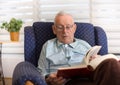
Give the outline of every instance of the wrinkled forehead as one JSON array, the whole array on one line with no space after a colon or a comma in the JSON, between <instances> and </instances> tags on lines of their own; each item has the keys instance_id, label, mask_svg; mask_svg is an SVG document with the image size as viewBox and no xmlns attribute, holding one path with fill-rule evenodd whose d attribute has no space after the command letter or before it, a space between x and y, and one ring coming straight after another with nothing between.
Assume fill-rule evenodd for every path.
<instances>
[{"instance_id":1,"label":"wrinkled forehead","mask_svg":"<svg viewBox=\"0 0 120 85\"><path fill-rule=\"evenodd\" d=\"M58 15L55 17L54 24L73 24L74 22L74 20L72 16L68 14L63 14L65 15Z\"/></svg>"}]
</instances>

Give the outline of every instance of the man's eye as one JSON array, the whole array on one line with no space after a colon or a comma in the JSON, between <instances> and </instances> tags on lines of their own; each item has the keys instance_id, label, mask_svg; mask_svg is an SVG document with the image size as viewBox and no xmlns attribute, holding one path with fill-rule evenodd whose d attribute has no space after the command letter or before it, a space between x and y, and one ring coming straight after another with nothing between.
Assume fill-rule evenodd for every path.
<instances>
[{"instance_id":1,"label":"man's eye","mask_svg":"<svg viewBox=\"0 0 120 85\"><path fill-rule=\"evenodd\" d=\"M62 29L64 27L62 26L57 26L58 29Z\"/></svg>"}]
</instances>

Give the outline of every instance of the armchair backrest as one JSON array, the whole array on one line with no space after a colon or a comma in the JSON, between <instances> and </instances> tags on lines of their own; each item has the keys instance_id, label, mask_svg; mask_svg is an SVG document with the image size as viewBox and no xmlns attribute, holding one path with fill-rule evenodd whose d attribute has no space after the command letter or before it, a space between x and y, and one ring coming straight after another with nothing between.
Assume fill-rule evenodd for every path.
<instances>
[{"instance_id":1,"label":"armchair backrest","mask_svg":"<svg viewBox=\"0 0 120 85\"><path fill-rule=\"evenodd\" d=\"M55 37L57 37L53 34L52 29L53 22L34 22L32 26L26 26L24 30L25 37L24 44L25 60L30 62L36 66L37 66L39 55L40 57L40 53L43 45L46 41ZM102 28L95 26L91 25L93 24L87 23L80 23L76 22L77 25L77 29L75 35L76 38L82 39L86 41L92 46L97 45L101 45L102 47L99 53L99 54L103 55L108 53L107 39L106 34Z\"/></svg>"}]
</instances>

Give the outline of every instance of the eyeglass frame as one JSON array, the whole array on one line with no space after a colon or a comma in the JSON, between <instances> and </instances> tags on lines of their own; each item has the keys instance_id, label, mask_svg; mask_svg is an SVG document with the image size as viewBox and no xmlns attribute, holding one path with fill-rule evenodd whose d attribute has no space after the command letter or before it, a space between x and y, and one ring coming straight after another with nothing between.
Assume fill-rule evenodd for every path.
<instances>
[{"instance_id":1,"label":"eyeglass frame","mask_svg":"<svg viewBox=\"0 0 120 85\"><path fill-rule=\"evenodd\" d=\"M55 27L56 27L58 31L62 31L64 29L71 30L69 29L73 28L74 24L71 25L69 24L65 26L61 25L55 25Z\"/></svg>"}]
</instances>

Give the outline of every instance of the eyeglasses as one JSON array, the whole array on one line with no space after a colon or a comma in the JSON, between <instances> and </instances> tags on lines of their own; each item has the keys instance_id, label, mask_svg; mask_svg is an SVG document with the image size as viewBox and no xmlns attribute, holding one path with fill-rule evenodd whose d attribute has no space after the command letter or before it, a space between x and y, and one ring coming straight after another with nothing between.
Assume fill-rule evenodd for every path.
<instances>
[{"instance_id":1,"label":"eyeglasses","mask_svg":"<svg viewBox=\"0 0 120 85\"><path fill-rule=\"evenodd\" d=\"M58 31L62 31L65 27L68 31L69 30L74 26L72 25L65 25L67 26L59 25L55 25L58 30Z\"/></svg>"}]
</instances>

